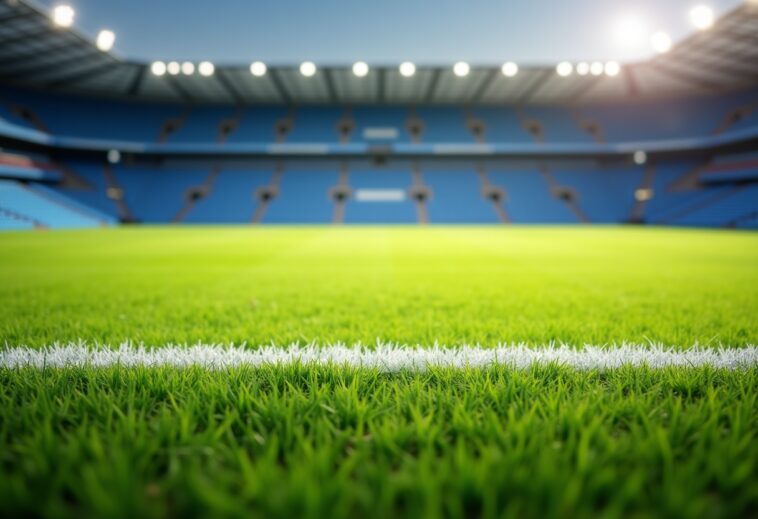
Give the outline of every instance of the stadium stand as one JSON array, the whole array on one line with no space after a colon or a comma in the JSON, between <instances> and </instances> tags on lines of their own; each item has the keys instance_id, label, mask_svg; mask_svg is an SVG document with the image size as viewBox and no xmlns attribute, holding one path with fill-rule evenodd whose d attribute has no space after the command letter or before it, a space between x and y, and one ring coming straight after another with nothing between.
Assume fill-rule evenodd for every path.
<instances>
[{"instance_id":1,"label":"stadium stand","mask_svg":"<svg viewBox=\"0 0 758 519\"><path fill-rule=\"evenodd\" d=\"M407 171L379 170L349 172L349 185L356 195L346 203L345 214L345 223L373 224L384 223L394 224L413 223L417 222L417 215L412 202L406 194L412 183L411 174ZM390 191L402 194L400 196L391 200L376 200L371 198L371 192L380 193ZM361 199L361 193L369 194L367 199Z\"/></svg>"},{"instance_id":2,"label":"stadium stand","mask_svg":"<svg viewBox=\"0 0 758 519\"><path fill-rule=\"evenodd\" d=\"M711 30L684 40L666 55L623 67L620 77L582 75L561 78L552 67L520 67L517 77L505 78L497 67L472 67L467 84L442 67L420 68L413 77L402 77L395 67L379 67L358 81L347 67L324 67L308 79L291 67L269 67L269 73L252 81L247 67L219 66L210 77L153 75L148 64L113 58L80 34L65 46L53 45L43 58L20 45L0 46L0 146L11 151L0 152L0 174L4 187L3 228L86 226L114 221L150 223L448 223L452 224L575 223L686 225L754 227L758 173L758 89L753 56L739 41L739 29L744 32L758 22L758 9L744 5L728 14ZM40 24L40 42L54 41L60 36L36 7L23 1L0 5L0 34L13 33L16 14ZM741 73L702 70L702 59L724 59L712 48L726 48L746 65ZM58 63L82 62L82 71L71 72Z\"/></svg>"},{"instance_id":3,"label":"stadium stand","mask_svg":"<svg viewBox=\"0 0 758 519\"><path fill-rule=\"evenodd\" d=\"M57 228L72 228L95 227L109 224L110 219L97 214L89 208L82 207L75 203L49 191L40 185L30 187L14 181L0 180L0 211L4 215L3 226L9 225L13 228L20 228L12 224L25 225L31 224L36 227Z\"/></svg>"},{"instance_id":4,"label":"stadium stand","mask_svg":"<svg viewBox=\"0 0 758 519\"><path fill-rule=\"evenodd\" d=\"M425 171L424 176L424 182L431 188L432 194L428 203L429 219L431 223L450 224L492 224L499 223L497 213L482 195L482 185L480 179L470 171Z\"/></svg>"},{"instance_id":5,"label":"stadium stand","mask_svg":"<svg viewBox=\"0 0 758 519\"><path fill-rule=\"evenodd\" d=\"M184 221L188 223L248 223L252 221L256 205L256 191L267 185L272 175L272 171L250 171L222 170L215 179L207 195L197 202L195 206L187 215Z\"/></svg>"}]
</instances>

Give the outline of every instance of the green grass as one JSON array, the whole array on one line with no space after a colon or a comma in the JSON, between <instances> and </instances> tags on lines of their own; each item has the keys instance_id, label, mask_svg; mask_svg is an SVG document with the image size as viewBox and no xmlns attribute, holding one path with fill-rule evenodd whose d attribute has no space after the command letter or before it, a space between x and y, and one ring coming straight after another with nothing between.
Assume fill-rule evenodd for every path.
<instances>
[{"instance_id":1,"label":"green grass","mask_svg":"<svg viewBox=\"0 0 758 519\"><path fill-rule=\"evenodd\" d=\"M150 344L211 342L285 345L297 341L374 343L378 339L402 343L442 344L520 342L539 344L555 341L573 344L654 341L668 345L723 344L735 346L758 343L758 233L655 229L459 228L294 228L162 228L58 233L4 233L0 239L0 340L33 346L80 339L116 344L127 339Z\"/></svg>"},{"instance_id":2,"label":"green grass","mask_svg":"<svg viewBox=\"0 0 758 519\"><path fill-rule=\"evenodd\" d=\"M624 369L603 374L546 367L523 372L494 368L483 371L439 370L425 374L382 374L369 370L293 367L222 371L145 369L0 370L0 460L0 514L147 517L164 515L266 517L473 517L595 517L599 516L748 517L758 503L758 439L756 435L756 372Z\"/></svg>"},{"instance_id":3,"label":"green grass","mask_svg":"<svg viewBox=\"0 0 758 519\"><path fill-rule=\"evenodd\" d=\"M758 368L732 372L705 368L652 370L645 368L582 372L550 365L522 371L501 367L476 370L435 369L428 372L380 373L370 369L292 366L224 370L137 368L0 369L0 516L91 517L121 516L422 517L750 517L758 507ZM553 340L577 345L653 341L683 347L699 344L739 347L758 343L758 233L618 228L296 228L158 228L78 232L0 233L0 344L34 346L81 339L115 344L128 339L157 346L172 342L269 344L391 341L408 344L525 342L537 346Z\"/></svg>"}]
</instances>

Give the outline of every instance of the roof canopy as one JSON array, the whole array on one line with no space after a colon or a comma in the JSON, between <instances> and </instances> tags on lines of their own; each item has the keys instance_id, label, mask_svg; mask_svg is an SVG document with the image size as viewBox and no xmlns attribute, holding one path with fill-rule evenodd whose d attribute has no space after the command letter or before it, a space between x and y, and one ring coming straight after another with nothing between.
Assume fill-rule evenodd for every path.
<instances>
[{"instance_id":1,"label":"roof canopy","mask_svg":"<svg viewBox=\"0 0 758 519\"><path fill-rule=\"evenodd\" d=\"M456 77L451 67L419 67L413 77L403 77L396 66L373 67L365 78L355 77L350 66L320 66L313 77L305 77L293 66L269 66L265 76L255 77L250 72L249 65L216 66L213 76L189 75L153 75L149 64L122 59L111 53L100 51L92 41L74 29L63 29L53 26L47 13L27 1L0 2L0 82L55 91L152 101L233 104L535 104L564 104L719 93L758 85L758 5L742 5L721 18L710 30L696 33L678 44L668 53L643 62L624 65L617 77L583 75L558 76L555 66L522 66L514 78L505 77L498 66L472 67L467 77Z\"/></svg>"}]
</instances>

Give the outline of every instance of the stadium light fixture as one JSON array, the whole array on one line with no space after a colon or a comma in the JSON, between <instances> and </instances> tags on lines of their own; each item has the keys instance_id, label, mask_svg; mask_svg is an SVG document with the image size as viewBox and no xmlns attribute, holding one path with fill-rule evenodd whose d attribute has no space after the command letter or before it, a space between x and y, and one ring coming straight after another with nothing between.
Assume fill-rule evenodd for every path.
<instances>
[{"instance_id":1,"label":"stadium light fixture","mask_svg":"<svg viewBox=\"0 0 758 519\"><path fill-rule=\"evenodd\" d=\"M112 149L108 151L107 155L107 159L110 164L116 164L120 162L121 160L121 154L119 150L115 149Z\"/></svg>"},{"instance_id":2,"label":"stadium light fixture","mask_svg":"<svg viewBox=\"0 0 758 519\"><path fill-rule=\"evenodd\" d=\"M168 74L173 75L179 75L181 71L181 67L180 63L174 61L169 63L168 62L167 69Z\"/></svg>"},{"instance_id":3,"label":"stadium light fixture","mask_svg":"<svg viewBox=\"0 0 758 519\"><path fill-rule=\"evenodd\" d=\"M519 68L517 64L513 62L506 62L502 67L502 72L504 76L509 77L514 77L519 73Z\"/></svg>"},{"instance_id":4,"label":"stadium light fixture","mask_svg":"<svg viewBox=\"0 0 758 519\"><path fill-rule=\"evenodd\" d=\"M570 76L573 72L573 65L569 62L560 62L556 68L556 70L559 76L564 77Z\"/></svg>"},{"instance_id":5,"label":"stadium light fixture","mask_svg":"<svg viewBox=\"0 0 758 519\"><path fill-rule=\"evenodd\" d=\"M195 70L195 65L191 62L184 62L181 67L183 75L189 75L187 76L194 74Z\"/></svg>"},{"instance_id":6,"label":"stadium light fixture","mask_svg":"<svg viewBox=\"0 0 758 519\"><path fill-rule=\"evenodd\" d=\"M352 69L353 74L357 77L361 78L366 76L369 72L369 65L362 61L360 61L353 64Z\"/></svg>"},{"instance_id":7,"label":"stadium light fixture","mask_svg":"<svg viewBox=\"0 0 758 519\"><path fill-rule=\"evenodd\" d=\"M651 37L651 45L654 51L659 54L663 54L669 52L672 47L672 41L670 36L664 32L660 31L655 33Z\"/></svg>"},{"instance_id":8,"label":"stadium light fixture","mask_svg":"<svg viewBox=\"0 0 758 519\"><path fill-rule=\"evenodd\" d=\"M648 34L644 22L636 16L629 16L620 20L615 27L615 38L618 43L625 47L639 47L645 40Z\"/></svg>"},{"instance_id":9,"label":"stadium light fixture","mask_svg":"<svg viewBox=\"0 0 758 519\"><path fill-rule=\"evenodd\" d=\"M252 75L256 77L260 77L264 76L267 72L267 68L266 64L260 61L255 61L250 66L250 71Z\"/></svg>"},{"instance_id":10,"label":"stadium light fixture","mask_svg":"<svg viewBox=\"0 0 758 519\"><path fill-rule=\"evenodd\" d=\"M594 76L598 76L602 75L604 71L604 67L603 63L599 62L593 62L590 67L590 73Z\"/></svg>"},{"instance_id":11,"label":"stadium light fixture","mask_svg":"<svg viewBox=\"0 0 758 519\"><path fill-rule=\"evenodd\" d=\"M610 61L605 64L604 69L605 74L610 77L614 77L618 76L621 70L621 67L619 63L614 61Z\"/></svg>"},{"instance_id":12,"label":"stadium light fixture","mask_svg":"<svg viewBox=\"0 0 758 519\"><path fill-rule=\"evenodd\" d=\"M163 76L166 72L167 68L165 63L161 61L157 61L152 63L151 68L151 72L156 76Z\"/></svg>"},{"instance_id":13,"label":"stadium light fixture","mask_svg":"<svg viewBox=\"0 0 758 519\"><path fill-rule=\"evenodd\" d=\"M114 32L110 30L104 29L99 32L96 41L96 45L98 49L104 52L110 51L113 47L115 43L116 37Z\"/></svg>"},{"instance_id":14,"label":"stadium light fixture","mask_svg":"<svg viewBox=\"0 0 758 519\"><path fill-rule=\"evenodd\" d=\"M577 74L581 76L585 76L589 74L590 72L590 64L586 62L582 62L577 65L576 70Z\"/></svg>"},{"instance_id":15,"label":"stadium light fixture","mask_svg":"<svg viewBox=\"0 0 758 519\"><path fill-rule=\"evenodd\" d=\"M208 61L202 61L198 66L198 71L201 76L208 77L212 76L215 72L215 68L214 64Z\"/></svg>"},{"instance_id":16,"label":"stadium light fixture","mask_svg":"<svg viewBox=\"0 0 758 519\"><path fill-rule=\"evenodd\" d=\"M647 188L640 188L635 191L635 199L640 202L644 202L648 201L652 199L654 195L653 189Z\"/></svg>"},{"instance_id":17,"label":"stadium light fixture","mask_svg":"<svg viewBox=\"0 0 758 519\"><path fill-rule=\"evenodd\" d=\"M416 72L416 65L411 62L404 62L400 65L399 70L400 74L404 77L412 77Z\"/></svg>"},{"instance_id":18,"label":"stadium light fixture","mask_svg":"<svg viewBox=\"0 0 758 519\"><path fill-rule=\"evenodd\" d=\"M690 22L697 30L706 30L713 26L715 19L715 15L713 9L706 5L697 5L690 10L689 15Z\"/></svg>"},{"instance_id":19,"label":"stadium light fixture","mask_svg":"<svg viewBox=\"0 0 758 519\"><path fill-rule=\"evenodd\" d=\"M466 77L470 72L470 64L461 61L454 64L453 70L454 74L458 77Z\"/></svg>"},{"instance_id":20,"label":"stadium light fixture","mask_svg":"<svg viewBox=\"0 0 758 519\"><path fill-rule=\"evenodd\" d=\"M635 164L640 166L646 164L647 160L647 154L644 150L640 150L635 152L633 156L633 160Z\"/></svg>"},{"instance_id":21,"label":"stadium light fixture","mask_svg":"<svg viewBox=\"0 0 758 519\"><path fill-rule=\"evenodd\" d=\"M54 24L60 27L68 28L72 26L75 18L75 12L73 8L69 5L58 5L53 8L52 13L52 20Z\"/></svg>"},{"instance_id":22,"label":"stadium light fixture","mask_svg":"<svg viewBox=\"0 0 758 519\"><path fill-rule=\"evenodd\" d=\"M311 77L315 75L317 70L316 66L313 62L307 61L301 64L299 68L300 73L305 77Z\"/></svg>"}]
</instances>

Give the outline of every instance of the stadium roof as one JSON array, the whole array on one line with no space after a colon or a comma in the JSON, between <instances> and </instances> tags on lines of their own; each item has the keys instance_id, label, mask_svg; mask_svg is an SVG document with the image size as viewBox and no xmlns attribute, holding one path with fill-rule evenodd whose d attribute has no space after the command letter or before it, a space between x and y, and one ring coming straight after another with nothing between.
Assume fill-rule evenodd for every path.
<instances>
[{"instance_id":1,"label":"stadium roof","mask_svg":"<svg viewBox=\"0 0 758 519\"><path fill-rule=\"evenodd\" d=\"M502 74L500 66L474 66L466 77L455 76L452 67L419 67L413 77L403 77L396 66L373 67L366 77L355 77L350 66L319 66L315 76L304 77L296 66L270 66L263 77L252 76L249 64L216 66L215 73L206 78L196 72L191 75L153 75L149 63L125 60L112 53L99 50L93 41L73 28L55 27L47 12L25 0L0 1L0 82L57 91L143 100L201 103L251 104L255 103L336 104L453 104L563 104L626 99L630 97L670 97L722 92L758 85L758 5L744 4L725 15L709 30L695 33L675 46L670 52L640 63L624 64L617 77L572 74L567 77L558 76L555 66L521 66L517 76L508 78Z\"/></svg>"}]
</instances>

